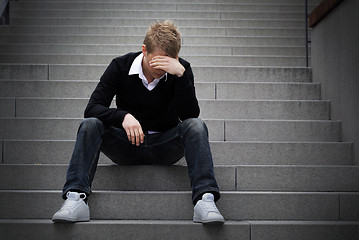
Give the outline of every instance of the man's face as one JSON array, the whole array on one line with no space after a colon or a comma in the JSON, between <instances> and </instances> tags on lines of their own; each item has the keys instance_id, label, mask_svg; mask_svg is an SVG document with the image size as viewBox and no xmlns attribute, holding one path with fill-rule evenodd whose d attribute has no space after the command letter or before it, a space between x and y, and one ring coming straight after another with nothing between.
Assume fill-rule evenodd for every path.
<instances>
[{"instance_id":1,"label":"man's face","mask_svg":"<svg viewBox=\"0 0 359 240\"><path fill-rule=\"evenodd\" d=\"M159 48L155 48L153 52L149 53L148 53L145 45L142 46L142 51L144 55L144 57L142 63L143 70L145 75L148 74L152 76L153 78L154 79L149 79L147 80L151 80L162 77L166 72L162 70L158 69L154 69L154 68L150 66L149 62L151 61L153 57L158 56L169 56L163 50Z\"/></svg>"}]
</instances>

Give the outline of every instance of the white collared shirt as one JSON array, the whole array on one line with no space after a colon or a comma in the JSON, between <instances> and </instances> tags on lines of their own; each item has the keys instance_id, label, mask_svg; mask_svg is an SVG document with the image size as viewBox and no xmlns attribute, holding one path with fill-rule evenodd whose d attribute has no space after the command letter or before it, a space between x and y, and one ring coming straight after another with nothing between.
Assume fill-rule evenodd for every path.
<instances>
[{"instance_id":1,"label":"white collared shirt","mask_svg":"<svg viewBox=\"0 0 359 240\"><path fill-rule=\"evenodd\" d=\"M164 76L166 76L166 80L167 78L167 73L166 73L161 77L159 78L154 79L151 83L148 83L148 81L146 77L144 76L142 66L143 53L142 53L136 57L131 66L129 73L129 75L133 75L138 74L140 79L141 79L144 86L150 91L154 89L157 85L162 77Z\"/></svg>"}]
</instances>

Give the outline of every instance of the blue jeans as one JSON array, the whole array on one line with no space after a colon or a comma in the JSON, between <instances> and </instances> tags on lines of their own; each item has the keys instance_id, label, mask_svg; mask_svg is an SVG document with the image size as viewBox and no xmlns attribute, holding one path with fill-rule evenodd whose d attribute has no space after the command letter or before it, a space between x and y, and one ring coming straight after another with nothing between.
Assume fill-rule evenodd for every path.
<instances>
[{"instance_id":1,"label":"blue jeans","mask_svg":"<svg viewBox=\"0 0 359 240\"><path fill-rule=\"evenodd\" d=\"M196 118L188 119L180 123L174 128L162 133L150 134L145 134L144 142L138 146L134 145L128 140L127 135L124 129L104 125L101 121L96 118L88 118L83 120L79 128L73 154L67 171L66 182L63 189L63 197L65 200L66 194L69 190L75 190L83 192L90 196L92 183L96 171L100 150L115 163L121 165L172 165L185 156L187 162L188 170L192 191L192 200L194 204L201 195L207 192L213 193L215 197L215 201L219 200L220 195L213 169L213 163L208 138L208 130L204 122L200 119Z\"/></svg>"}]
</instances>

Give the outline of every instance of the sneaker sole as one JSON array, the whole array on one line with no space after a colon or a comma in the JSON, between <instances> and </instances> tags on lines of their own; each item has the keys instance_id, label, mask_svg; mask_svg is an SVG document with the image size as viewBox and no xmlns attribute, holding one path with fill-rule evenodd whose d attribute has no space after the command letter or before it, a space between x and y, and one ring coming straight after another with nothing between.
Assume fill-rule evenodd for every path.
<instances>
[{"instance_id":1,"label":"sneaker sole","mask_svg":"<svg viewBox=\"0 0 359 240\"><path fill-rule=\"evenodd\" d=\"M88 218L73 219L65 218L55 218L57 219L53 219L51 220L55 223L68 223L83 222L87 222L91 220Z\"/></svg>"},{"instance_id":2,"label":"sneaker sole","mask_svg":"<svg viewBox=\"0 0 359 240\"><path fill-rule=\"evenodd\" d=\"M220 225L225 223L225 221L223 220L203 220L201 219L193 218L193 222L198 223L207 224L212 225L210 224L216 225Z\"/></svg>"}]
</instances>

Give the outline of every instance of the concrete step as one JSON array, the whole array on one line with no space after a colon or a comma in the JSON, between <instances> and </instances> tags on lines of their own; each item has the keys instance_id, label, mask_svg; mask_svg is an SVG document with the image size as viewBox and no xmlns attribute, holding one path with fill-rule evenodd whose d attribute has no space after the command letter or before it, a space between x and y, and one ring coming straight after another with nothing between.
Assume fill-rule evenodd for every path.
<instances>
[{"instance_id":1,"label":"concrete step","mask_svg":"<svg viewBox=\"0 0 359 240\"><path fill-rule=\"evenodd\" d=\"M165 20L165 18L158 19L158 18L84 18L42 18L38 17L36 18L11 18L11 23L15 25L73 25L82 25L86 26L90 25L105 26L149 26L158 20ZM193 27L193 23L196 22L196 27L252 27L256 28L260 27L279 28L298 28L303 27L304 18L299 20L293 19L253 19L236 19L232 20L228 19L188 19L171 18L179 28L186 27Z\"/></svg>"},{"instance_id":2,"label":"concrete step","mask_svg":"<svg viewBox=\"0 0 359 240\"><path fill-rule=\"evenodd\" d=\"M262 100L266 99L275 100L320 100L320 86L315 83L216 83L215 86L215 93L216 99L253 99ZM197 88L197 91L203 86L199 85ZM1 87L1 81L0 84Z\"/></svg>"},{"instance_id":3,"label":"concrete step","mask_svg":"<svg viewBox=\"0 0 359 240\"><path fill-rule=\"evenodd\" d=\"M13 34L9 35L1 35L0 43L33 43L72 44L127 44L129 43L141 45L145 35L135 36L107 35L108 36L100 35L82 35L76 34L72 35L58 34L47 35L23 34L16 35ZM267 46L305 46L305 37L287 37L283 36L275 37L263 37L247 36L243 37L239 36L224 37L212 36L214 37L205 36L201 37L197 36L185 36L181 38L183 46L190 45L199 45L232 46L241 46L245 45L252 46L262 45Z\"/></svg>"},{"instance_id":4,"label":"concrete step","mask_svg":"<svg viewBox=\"0 0 359 240\"><path fill-rule=\"evenodd\" d=\"M14 99L4 98L0 98L0 117L4 117L15 116L15 104Z\"/></svg>"},{"instance_id":5,"label":"concrete step","mask_svg":"<svg viewBox=\"0 0 359 240\"><path fill-rule=\"evenodd\" d=\"M288 0L192 0L184 0L180 2L187 3L219 3L224 4L233 3L250 4L248 3L263 4L284 4L288 3ZM128 3L128 0L104 0L100 2L108 2L113 3L113 2L124 3ZM299 5L303 5L303 2L299 0L290 0L290 3L293 4ZM319 4L321 0L308 0L308 4L311 5ZM175 3L178 1L174 0L156 0L157 3L165 2L170 3ZM98 0L75 0L72 2L99 2ZM23 0L23 2L29 1L32 2L44 2L44 0L27 0ZM63 2L63 0L45 0L47 2ZM148 1L144 0L137 0L134 2L139 3L145 3Z\"/></svg>"},{"instance_id":6,"label":"concrete step","mask_svg":"<svg viewBox=\"0 0 359 240\"><path fill-rule=\"evenodd\" d=\"M225 166L215 166L214 170L219 188L223 191L277 191L300 192L352 192L359 191L359 166ZM98 165L96 175L92 187L93 190L131 191L190 191L191 189L186 166L129 166L107 165ZM67 164L61 165L14 165L0 164L0 190L51 190L62 189L65 180L67 168Z\"/></svg>"},{"instance_id":7,"label":"concrete step","mask_svg":"<svg viewBox=\"0 0 359 240\"><path fill-rule=\"evenodd\" d=\"M159 15L163 18L179 18L177 19L185 18L208 19L221 19L221 12L209 11L190 11L164 10L130 10L114 9L110 10L96 9L66 9L68 10L54 8L56 9L14 9L10 10L10 16L13 18L59 18L63 17L66 18L70 17L83 18L131 18L135 16L139 16L139 18L157 18ZM281 16L281 13L273 13L273 16ZM293 17L288 14L284 13L282 14L290 18ZM242 16L246 16L245 12ZM227 16L223 13L225 18Z\"/></svg>"},{"instance_id":8,"label":"concrete step","mask_svg":"<svg viewBox=\"0 0 359 240\"><path fill-rule=\"evenodd\" d=\"M288 141L292 142L301 141L305 142L310 141L314 142L318 140L328 142L334 142L339 138L338 134L339 130L339 122L317 122L313 121L303 122L283 121L279 122L275 121L259 121L237 120L205 120L209 129L210 140L215 141L235 141L239 140L244 141ZM5 139L26 139L49 140L55 139L64 140L70 140L75 139L75 135L82 118L63 119L59 118L0 118L1 127L0 132L0 138ZM294 131L288 137L283 129ZM248 132L247 128L253 130L253 132ZM262 129L266 127L271 127L268 129ZM300 131L306 131L302 134ZM311 130L314 134L310 132Z\"/></svg>"},{"instance_id":9,"label":"concrete step","mask_svg":"<svg viewBox=\"0 0 359 240\"><path fill-rule=\"evenodd\" d=\"M197 82L310 82L312 78L312 72L310 68L294 67L238 67L198 66L192 68ZM105 70L108 64L92 64L76 65L64 64L58 65L50 64L0 64L0 79L15 79L38 80L98 80Z\"/></svg>"},{"instance_id":10,"label":"concrete step","mask_svg":"<svg viewBox=\"0 0 359 240\"><path fill-rule=\"evenodd\" d=\"M96 172L96 176L92 186L93 190L140 191L191 191L190 181L188 175L188 171L186 166L172 166L168 167L164 166L128 166L108 165L99 165ZM61 165L10 165L0 164L0 190L53 190L62 189L65 180L67 168L67 164ZM231 167L215 166L215 171L217 182L223 191L236 191L235 175L236 167ZM22 178L15 181L16 176L11 174L23 174Z\"/></svg>"},{"instance_id":11,"label":"concrete step","mask_svg":"<svg viewBox=\"0 0 359 240\"><path fill-rule=\"evenodd\" d=\"M303 191L307 192L311 191L316 192L338 192L343 191L354 192L358 192L358 188L353 186L359 186L359 170L358 166L343 167L323 166L240 166L236 168L237 184L237 190L242 191Z\"/></svg>"},{"instance_id":12,"label":"concrete step","mask_svg":"<svg viewBox=\"0 0 359 240\"><path fill-rule=\"evenodd\" d=\"M353 165L352 152L352 143L348 142L256 142L212 141L210 142L213 159L215 165ZM0 144L0 149L2 160L0 162L8 164L68 164L70 160L75 143L75 140L3 140ZM104 164L112 164L111 160L101 153L99 163ZM185 165L185 159L181 159L178 164ZM76 138L75 133L71 139Z\"/></svg>"},{"instance_id":13,"label":"concrete step","mask_svg":"<svg viewBox=\"0 0 359 240\"><path fill-rule=\"evenodd\" d=\"M234 56L230 55L226 56L203 56L182 56L194 66L212 66L219 62L221 66L281 66L285 67L292 66L305 66L306 62L306 58L303 56L246 56L242 55ZM118 54L105 55L101 54L91 55L90 54L76 55L69 54L63 55L55 54L57 55L27 54L2 54L0 57L0 63L28 63L71 64L105 64L109 62L114 58L118 56Z\"/></svg>"},{"instance_id":14,"label":"concrete step","mask_svg":"<svg viewBox=\"0 0 359 240\"><path fill-rule=\"evenodd\" d=\"M333 142L340 141L340 122L326 121L279 121L277 120L273 121L263 120L265 121L253 120L227 120L225 123L225 141L276 141L297 142L295 141L304 142Z\"/></svg>"},{"instance_id":15,"label":"concrete step","mask_svg":"<svg viewBox=\"0 0 359 240\"><path fill-rule=\"evenodd\" d=\"M267 3L278 4L284 4L289 2L286 0L192 0L184 0L181 2L186 3L227 3L225 4L232 3L254 3L259 4L257 3L263 4ZM103 2L119 2L119 3L123 2L125 3L129 1L127 0L103 0ZM163 2L171 3L175 3L178 1L174 0L157 0L156 2L160 3ZM320 3L320 0L308 0L308 4L312 5ZM75 0L72 2L98 2L98 0ZM295 4L303 4L303 2L299 0L291 0L290 3ZM45 0L47 2L63 2L63 0ZM44 0L22 0L25 2L27 1L34 2L38 1L40 2L44 2ZM148 1L144 0L137 0L134 2L139 3L144 3Z\"/></svg>"},{"instance_id":16,"label":"concrete step","mask_svg":"<svg viewBox=\"0 0 359 240\"><path fill-rule=\"evenodd\" d=\"M85 26L56 26L58 25L48 26L45 25L31 26L13 25L5 26L0 26L0 33L5 34L74 34L103 35L115 34L120 35L144 35L148 27L146 26ZM203 27L190 26L186 27L181 27L180 30L182 36L251 36L288 36L301 37L305 36L305 30L302 28L280 28L276 27L268 28L247 28L243 27L239 28L221 27Z\"/></svg>"},{"instance_id":17,"label":"concrete step","mask_svg":"<svg viewBox=\"0 0 359 240\"><path fill-rule=\"evenodd\" d=\"M36 140L51 140L55 139L66 140L71 140L76 138L76 133L80 123L81 123L82 119L78 118L66 118L68 119L55 118L51 119L47 118L0 118L0 138L5 139L30 140L28 139ZM209 129L212 129L210 139L211 140L224 141L224 120L205 120L206 123Z\"/></svg>"},{"instance_id":18,"label":"concrete step","mask_svg":"<svg viewBox=\"0 0 359 240\"><path fill-rule=\"evenodd\" d=\"M52 55L57 54L61 55L72 54L77 54L81 55L88 54L110 54L123 55L129 52L136 52L140 50L140 44L50 44L46 43L42 44L19 44L0 44L1 55L19 54L28 55L30 54L35 55ZM209 45L205 46L201 45L187 45L181 47L180 56L194 56L198 55L207 56L220 55L218 56L239 55L255 55L264 56L269 55L276 56L303 56L305 53L305 47L301 46L255 46L214 46Z\"/></svg>"},{"instance_id":19,"label":"concrete step","mask_svg":"<svg viewBox=\"0 0 359 240\"><path fill-rule=\"evenodd\" d=\"M55 240L70 239L76 234L76 239L82 240L89 239L99 239L105 236L109 239L116 239L119 235L124 239L131 239L134 237L139 240L144 239L165 239L169 237L174 240L201 239L205 240L214 239L260 240L285 240L289 239L294 240L306 239L327 240L337 240L339 235L341 239L352 240L356 240L358 235L359 222L355 221L227 221L224 225L207 227L200 224L196 224L189 220L152 220L93 220L88 223L76 223L76 233L74 233L74 225L70 224L53 224L50 219L26 219L20 220L8 219L4 219L0 221L0 238L5 238L14 240L27 239L51 239Z\"/></svg>"},{"instance_id":20,"label":"concrete step","mask_svg":"<svg viewBox=\"0 0 359 240\"><path fill-rule=\"evenodd\" d=\"M5 34L74 34L102 35L109 35L113 34L120 35L127 35L131 36L136 35L145 35L148 26L94 26L78 25L65 26L51 25L53 26L41 25L28 26L24 25L11 25L7 26L0 26L0 33ZM220 27L199 27L194 26L190 27L181 27L180 31L182 36L197 36L226 36L227 30L228 33L233 32L232 35L237 35L236 31L229 31L230 28ZM298 34L297 36L303 36L303 34L299 34L300 29L297 29L298 32L296 33L294 29L275 29L274 27L273 31L279 35L282 31L283 36L291 34ZM248 31L254 33L266 33L266 30L263 28L259 28L258 31L248 28L241 28L244 32ZM267 33L265 36L269 36Z\"/></svg>"},{"instance_id":21,"label":"concrete step","mask_svg":"<svg viewBox=\"0 0 359 240\"><path fill-rule=\"evenodd\" d=\"M276 2L271 1L258 3L251 1L244 2L232 1L228 3L210 3L197 0L190 3L173 3L166 1L155 1L158 3L152 3L137 1L133 3L127 1L123 2L109 1L105 2L99 1L84 1L78 2L75 1L70 5L62 1L54 2L56 1L38 1L29 1L15 2L11 3L11 9L17 10L22 9L75 9L79 10L90 9L111 10L115 9L128 10L132 10L173 11L182 11L186 10L197 11L284 11L282 12L291 11L303 11L304 1L291 2L289 4L288 1ZM311 9L316 4L310 4Z\"/></svg>"},{"instance_id":22,"label":"concrete step","mask_svg":"<svg viewBox=\"0 0 359 240\"><path fill-rule=\"evenodd\" d=\"M250 83L246 82L228 83L209 83L200 82L195 83L197 99L210 99L227 100L231 99L266 100L320 100L320 85L316 83L261 83L257 82ZM23 81L9 80L0 81L0 96L5 97L47 98L89 98L99 81L55 81L49 81L45 80L33 81L27 80Z\"/></svg>"},{"instance_id":23,"label":"concrete step","mask_svg":"<svg viewBox=\"0 0 359 240\"><path fill-rule=\"evenodd\" d=\"M12 18L31 18L35 17L50 18L66 17L89 18L131 18L135 16L139 16L139 18L157 18L159 15L162 18L169 18L184 19L188 18L195 19L252 19L284 19L288 20L290 19L303 20L303 15L304 11L293 12L275 11L244 11L228 12L222 11L224 12L201 10L161 10L157 11L151 10L110 10L88 9L84 10L80 9L69 9L65 10L61 9L14 9L9 11Z\"/></svg>"},{"instance_id":24,"label":"concrete step","mask_svg":"<svg viewBox=\"0 0 359 240\"><path fill-rule=\"evenodd\" d=\"M329 101L313 100L236 100L201 100L200 103L201 112L200 117L206 119L256 119L289 120L329 120ZM29 117L52 118L79 118L83 117L83 112L86 107L88 102L87 98L68 99L42 98L24 98L10 99L4 98L3 102L0 106L2 108L4 117L18 117L23 118ZM7 112L5 111L15 107L15 115L14 110Z\"/></svg>"},{"instance_id":25,"label":"concrete step","mask_svg":"<svg viewBox=\"0 0 359 240\"><path fill-rule=\"evenodd\" d=\"M324 222L318 221L314 222L308 221L301 222L295 221L250 221L251 229L251 235L250 239L261 240L283 240L288 239L295 240L306 239L327 240L344 239L353 240L357 238L358 234L358 222L335 221L331 222Z\"/></svg>"},{"instance_id":26,"label":"concrete step","mask_svg":"<svg viewBox=\"0 0 359 240\"><path fill-rule=\"evenodd\" d=\"M221 100L223 101L215 100L209 100L200 102L201 112L201 117L204 118L216 119L220 116L227 119L255 119L298 120L329 120L329 101L300 101L302 100L294 101L282 101L278 100L266 101L256 100L252 101L248 100Z\"/></svg>"},{"instance_id":27,"label":"concrete step","mask_svg":"<svg viewBox=\"0 0 359 240\"><path fill-rule=\"evenodd\" d=\"M214 225L209 228L201 226L203 224L196 224L189 220L173 220L169 221L157 220L93 220L87 223L76 223L76 231L73 224L53 224L49 218L46 220L33 219L23 220L14 220L8 219L0 220L0 238L13 240L28 239L50 239L54 240L67 239L73 239L75 235L77 240L102 239L106 236L106 239L116 239L120 236L123 239L135 239L139 240L146 239L165 239L169 238L177 240L182 239L197 239L202 240L217 239L228 239L249 240L250 231L250 227L248 223L240 221L229 221L223 226ZM351 236L351 227L356 226L354 223L346 223L338 232L346 231L345 236ZM18 231L19 227L23 231Z\"/></svg>"},{"instance_id":28,"label":"concrete step","mask_svg":"<svg viewBox=\"0 0 359 240\"><path fill-rule=\"evenodd\" d=\"M355 200L359 199L358 193L337 192L333 193L315 193L301 192L297 193L287 192L222 192L222 197L217 205L224 217L228 220L296 220L321 221L358 220L358 208ZM178 191L161 192L113 191L95 191L91 196L89 202L92 219L105 220L123 219L134 220L192 220L193 206L191 200L191 193ZM2 205L0 209L0 219L14 218L18 219L35 218L49 219L62 205L61 191L27 191L1 190L0 195ZM172 207L167 207L170 202Z\"/></svg>"}]
</instances>

